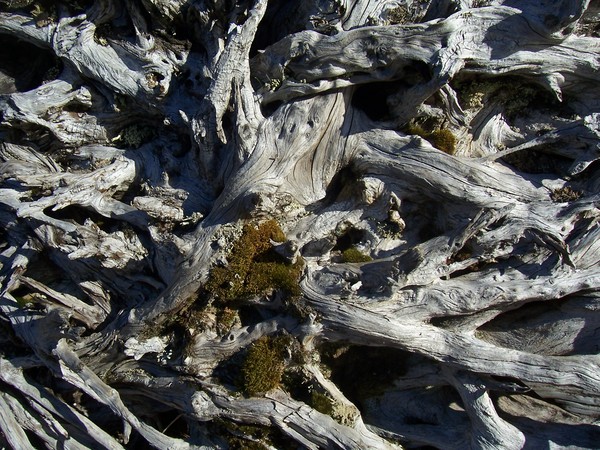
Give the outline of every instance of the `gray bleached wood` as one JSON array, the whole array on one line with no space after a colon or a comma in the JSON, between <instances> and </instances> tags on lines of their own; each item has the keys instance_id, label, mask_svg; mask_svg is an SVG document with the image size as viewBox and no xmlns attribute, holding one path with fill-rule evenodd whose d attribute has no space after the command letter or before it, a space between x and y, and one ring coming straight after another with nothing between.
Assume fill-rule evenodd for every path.
<instances>
[{"instance_id":1,"label":"gray bleached wood","mask_svg":"<svg viewBox=\"0 0 600 450\"><path fill-rule=\"evenodd\" d=\"M291 2L258 0L185 2L104 0L97 2L0 2L0 37L10 59L19 40L32 44L32 57L42 62L17 70L0 60L7 89L0 99L0 444L13 447L120 448L131 446L162 448L397 448L429 445L440 448L593 448L600 439L600 363L597 345L599 273L600 44L593 1L554 1L524 5L511 1L386 1L358 0ZM282 227L280 233L244 242L246 230L273 219ZM266 392L249 395L248 376L267 377ZM252 361L251 350L261 343L272 352L271 359ZM298 281L285 278L291 266L301 273ZM225 272L230 277L215 288L211 280Z\"/></svg>"}]
</instances>

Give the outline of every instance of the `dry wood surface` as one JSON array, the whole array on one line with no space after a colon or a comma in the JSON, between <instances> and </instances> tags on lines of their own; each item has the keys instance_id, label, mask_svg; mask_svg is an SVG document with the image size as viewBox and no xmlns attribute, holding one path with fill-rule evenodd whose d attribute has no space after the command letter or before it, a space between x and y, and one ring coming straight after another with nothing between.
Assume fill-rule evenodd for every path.
<instances>
[{"instance_id":1,"label":"dry wood surface","mask_svg":"<svg viewBox=\"0 0 600 450\"><path fill-rule=\"evenodd\" d=\"M0 0L0 449L52 449L600 449L600 4L599 0Z\"/></svg>"}]
</instances>

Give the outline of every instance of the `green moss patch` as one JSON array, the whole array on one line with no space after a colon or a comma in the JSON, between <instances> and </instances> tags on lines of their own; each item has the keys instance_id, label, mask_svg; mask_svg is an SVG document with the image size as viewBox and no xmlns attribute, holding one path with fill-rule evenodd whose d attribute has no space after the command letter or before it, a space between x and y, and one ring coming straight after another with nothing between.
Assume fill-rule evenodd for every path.
<instances>
[{"instance_id":1,"label":"green moss patch","mask_svg":"<svg viewBox=\"0 0 600 450\"><path fill-rule=\"evenodd\" d=\"M251 396L261 394L269 391L279 386L281 381L285 365L284 364L283 354L285 346L281 339L263 336L252 344L249 349L241 371L241 387L246 394Z\"/></svg>"},{"instance_id":2,"label":"green moss patch","mask_svg":"<svg viewBox=\"0 0 600 450\"><path fill-rule=\"evenodd\" d=\"M334 414L333 401L326 395L318 391L314 390L311 393L311 406L316 410L322 413L331 416Z\"/></svg>"},{"instance_id":3,"label":"green moss patch","mask_svg":"<svg viewBox=\"0 0 600 450\"><path fill-rule=\"evenodd\" d=\"M368 262L373 260L369 255L364 254L354 247L350 247L342 252L342 258L343 262L348 263L353 263Z\"/></svg>"},{"instance_id":4,"label":"green moss patch","mask_svg":"<svg viewBox=\"0 0 600 450\"><path fill-rule=\"evenodd\" d=\"M409 124L406 130L407 134L417 135L427 140L436 148L448 154L453 155L456 151L456 138L450 130L442 128L431 131L426 131L423 127L413 124Z\"/></svg>"},{"instance_id":5,"label":"green moss patch","mask_svg":"<svg viewBox=\"0 0 600 450\"><path fill-rule=\"evenodd\" d=\"M301 260L293 264L288 263L275 253L271 241L282 242L287 239L276 221L270 220L258 225L250 224L245 225L241 236L234 245L227 259L228 263L227 267L214 267L211 271L209 279L205 286L205 290L219 300L225 302L264 294L275 289L281 290L291 296L298 296L301 292L298 284L303 264Z\"/></svg>"}]
</instances>

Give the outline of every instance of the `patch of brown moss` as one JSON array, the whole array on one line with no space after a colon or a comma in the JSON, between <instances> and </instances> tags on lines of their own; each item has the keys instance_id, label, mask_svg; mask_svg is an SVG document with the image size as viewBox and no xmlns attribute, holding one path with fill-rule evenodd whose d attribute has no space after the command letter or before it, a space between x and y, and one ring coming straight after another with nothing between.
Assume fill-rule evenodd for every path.
<instances>
[{"instance_id":1,"label":"patch of brown moss","mask_svg":"<svg viewBox=\"0 0 600 450\"><path fill-rule=\"evenodd\" d=\"M456 138L450 130L443 128L430 131L425 130L422 126L415 124L409 124L406 129L407 134L417 135L429 141L434 147L451 155L455 154L456 150Z\"/></svg>"},{"instance_id":2,"label":"patch of brown moss","mask_svg":"<svg viewBox=\"0 0 600 450\"><path fill-rule=\"evenodd\" d=\"M438 129L440 130L435 130L429 134L428 140L430 141L433 146L446 153L452 155L456 152L456 139L452 132L447 129Z\"/></svg>"},{"instance_id":3,"label":"patch of brown moss","mask_svg":"<svg viewBox=\"0 0 600 450\"><path fill-rule=\"evenodd\" d=\"M583 196L581 192L573 190L570 186L565 186L561 188L554 189L550 194L551 199L555 202L561 203L562 202L568 202L572 201L577 200Z\"/></svg>"},{"instance_id":4,"label":"patch of brown moss","mask_svg":"<svg viewBox=\"0 0 600 450\"><path fill-rule=\"evenodd\" d=\"M399 24L403 24L410 23L411 19L411 14L407 7L403 5L400 5L393 8L387 12L387 18L388 22L392 25Z\"/></svg>"}]
</instances>

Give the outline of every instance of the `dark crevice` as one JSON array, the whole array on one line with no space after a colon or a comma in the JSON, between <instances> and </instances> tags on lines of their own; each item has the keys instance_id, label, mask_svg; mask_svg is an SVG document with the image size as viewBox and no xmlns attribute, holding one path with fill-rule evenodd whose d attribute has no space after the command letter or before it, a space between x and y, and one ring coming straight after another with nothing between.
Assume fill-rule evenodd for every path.
<instances>
[{"instance_id":1,"label":"dark crevice","mask_svg":"<svg viewBox=\"0 0 600 450\"><path fill-rule=\"evenodd\" d=\"M377 121L389 120L391 117L390 105L388 103L388 96L398 91L398 82L381 82L379 83L371 83L362 85L357 88L352 98L352 105L361 110L371 119Z\"/></svg>"},{"instance_id":2,"label":"dark crevice","mask_svg":"<svg viewBox=\"0 0 600 450\"><path fill-rule=\"evenodd\" d=\"M108 233L110 233L122 228L122 223L121 221L106 217L98 213L91 209L88 209L78 205L70 205L57 210L53 210L53 207L49 207L44 210L44 214L55 219L72 222L83 226L88 218L102 230Z\"/></svg>"},{"instance_id":3,"label":"dark crevice","mask_svg":"<svg viewBox=\"0 0 600 450\"><path fill-rule=\"evenodd\" d=\"M44 81L48 81L56 77L57 73L61 71L61 66L52 51L40 48L26 42L21 41L15 38L4 34L0 34L0 94L6 94L16 92L25 92L33 89L41 85Z\"/></svg>"},{"instance_id":4,"label":"dark crevice","mask_svg":"<svg viewBox=\"0 0 600 450\"><path fill-rule=\"evenodd\" d=\"M332 250L337 251L342 251L347 250L352 247L364 241L367 235L365 231L352 227L343 232L343 234L337 238L336 244L334 246Z\"/></svg>"},{"instance_id":5,"label":"dark crevice","mask_svg":"<svg viewBox=\"0 0 600 450\"><path fill-rule=\"evenodd\" d=\"M551 153L538 150L527 150L507 155L502 159L520 172L531 174L555 174L562 177L568 175L569 169L573 162L571 159Z\"/></svg>"},{"instance_id":6,"label":"dark crevice","mask_svg":"<svg viewBox=\"0 0 600 450\"><path fill-rule=\"evenodd\" d=\"M325 344L320 349L322 362L331 369L331 379L351 401L361 408L362 403L366 398L380 394L409 369L407 362L411 356L406 352L395 349L360 346L351 346L345 347L338 344Z\"/></svg>"},{"instance_id":7,"label":"dark crevice","mask_svg":"<svg viewBox=\"0 0 600 450\"><path fill-rule=\"evenodd\" d=\"M11 125L0 124L0 131L5 131L4 138L5 142L8 142L20 145L29 145L41 151L45 151L51 148L56 141L57 141L54 135L46 128L38 124L18 122L11 123Z\"/></svg>"},{"instance_id":8,"label":"dark crevice","mask_svg":"<svg viewBox=\"0 0 600 450\"><path fill-rule=\"evenodd\" d=\"M469 323L476 319L478 313L473 314L469 314L449 316L434 317L429 320L430 324L437 327L448 330L454 330Z\"/></svg>"},{"instance_id":9,"label":"dark crevice","mask_svg":"<svg viewBox=\"0 0 600 450\"><path fill-rule=\"evenodd\" d=\"M345 200L351 200L357 198L355 190L357 187L357 182L360 178L360 176L352 165L348 165L337 172L327 187L325 197L319 202L321 206L327 207L337 202Z\"/></svg>"},{"instance_id":10,"label":"dark crevice","mask_svg":"<svg viewBox=\"0 0 600 450\"><path fill-rule=\"evenodd\" d=\"M258 53L258 52L279 41L288 35L304 30L308 21L308 14L309 2L276 2L270 1L263 19L259 25L253 42L250 51L250 59Z\"/></svg>"},{"instance_id":11,"label":"dark crevice","mask_svg":"<svg viewBox=\"0 0 600 450\"><path fill-rule=\"evenodd\" d=\"M283 105L283 101L275 101L269 103L265 105L261 105L261 112L264 117L267 118L274 114L277 110L279 107Z\"/></svg>"}]
</instances>

